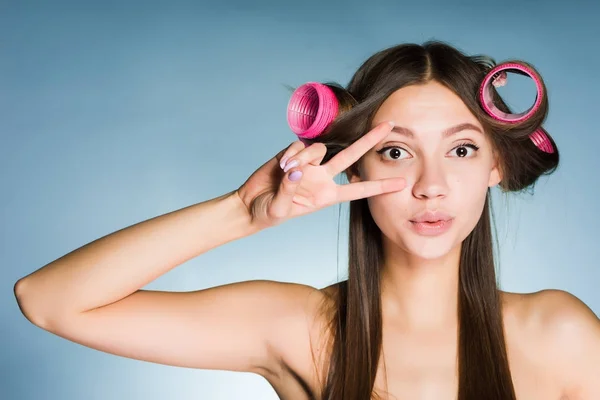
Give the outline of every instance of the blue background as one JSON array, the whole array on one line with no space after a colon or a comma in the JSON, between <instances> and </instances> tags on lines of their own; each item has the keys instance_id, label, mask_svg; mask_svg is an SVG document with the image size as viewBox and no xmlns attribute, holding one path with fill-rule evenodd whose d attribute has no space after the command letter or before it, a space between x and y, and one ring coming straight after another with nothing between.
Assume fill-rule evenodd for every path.
<instances>
[{"instance_id":1,"label":"blue background","mask_svg":"<svg viewBox=\"0 0 600 400\"><path fill-rule=\"evenodd\" d=\"M534 64L544 77L550 96L550 113L545 126L559 145L563 162L556 174L540 180L533 195L493 195L500 241L501 288L522 293L554 287L572 292L600 314L600 260L598 195L600 163L597 106L599 52L594 38L600 37L598 2L518 1L491 2L471 1L321 1L119 2L115 1L73 2L58 0L52 2L0 1L0 275L0 398L9 400L32 399L276 399L266 380L251 374L176 368L113 356L69 342L33 326L19 312L12 290L17 279L86 243L128 225L223 194L238 187L260 165L294 140L284 117L289 95L285 85L297 86L307 81L336 81L345 84L356 69L372 52L401 42L446 41L469 53L485 53L499 60L519 58ZM332 207L216 249L182 265L146 287L165 290L193 290L241 280L268 279L296 282L322 287L344 277L347 207ZM520 112L533 102L533 83L512 74L502 95Z\"/></svg>"}]
</instances>

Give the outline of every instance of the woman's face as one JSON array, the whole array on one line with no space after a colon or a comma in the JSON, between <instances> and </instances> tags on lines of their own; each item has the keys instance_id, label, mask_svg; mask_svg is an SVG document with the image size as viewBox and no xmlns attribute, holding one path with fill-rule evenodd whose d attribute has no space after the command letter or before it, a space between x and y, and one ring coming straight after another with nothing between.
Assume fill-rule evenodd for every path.
<instances>
[{"instance_id":1,"label":"woman's face","mask_svg":"<svg viewBox=\"0 0 600 400\"><path fill-rule=\"evenodd\" d=\"M407 183L406 190L369 198L368 202L372 216L386 238L407 252L424 259L431 259L443 256L462 242L473 229L481 216L488 188L499 183L500 177L493 154L491 144L484 134L482 126L457 95L436 81L423 85L414 85L397 90L384 102L374 117L373 126L385 121L394 121L397 127L362 158L359 165L360 177L351 176L351 182L359 180L374 180L391 177L404 177ZM435 223L416 222L419 216L432 220L449 220ZM445 213L441 214L426 215L427 211Z\"/></svg>"}]
</instances>

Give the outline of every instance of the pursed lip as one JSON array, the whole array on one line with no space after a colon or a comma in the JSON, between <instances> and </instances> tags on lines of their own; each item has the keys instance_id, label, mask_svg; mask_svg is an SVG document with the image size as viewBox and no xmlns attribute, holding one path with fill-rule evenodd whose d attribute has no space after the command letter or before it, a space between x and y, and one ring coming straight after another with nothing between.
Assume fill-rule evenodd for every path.
<instances>
[{"instance_id":1,"label":"pursed lip","mask_svg":"<svg viewBox=\"0 0 600 400\"><path fill-rule=\"evenodd\" d=\"M452 219L452 216L442 211L425 210L425 211L419 213L410 219L411 222L428 222L447 221Z\"/></svg>"}]
</instances>

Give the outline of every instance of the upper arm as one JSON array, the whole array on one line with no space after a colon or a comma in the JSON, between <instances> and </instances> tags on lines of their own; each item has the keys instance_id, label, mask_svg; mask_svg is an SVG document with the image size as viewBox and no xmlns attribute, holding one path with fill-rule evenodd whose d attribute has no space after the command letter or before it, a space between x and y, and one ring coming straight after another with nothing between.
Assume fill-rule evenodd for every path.
<instances>
[{"instance_id":1,"label":"upper arm","mask_svg":"<svg viewBox=\"0 0 600 400\"><path fill-rule=\"evenodd\" d=\"M193 368L253 372L263 375L273 368L278 357L271 343L276 339L271 336L281 332L280 322L295 316L303 317L306 297L316 289L307 286L269 281L247 281L191 292L173 292L140 290L117 302L76 315L68 315L46 322L42 328L74 342L105 352L130 358L169 365Z\"/></svg>"},{"instance_id":2,"label":"upper arm","mask_svg":"<svg viewBox=\"0 0 600 400\"><path fill-rule=\"evenodd\" d=\"M600 321L591 309L575 296L565 291L557 290L546 290L538 294L538 304L542 304L543 316L540 320L541 336L547 340L548 356L551 357L553 366L556 370L556 376L563 380L566 394L573 398L584 400L600 399Z\"/></svg>"}]
</instances>

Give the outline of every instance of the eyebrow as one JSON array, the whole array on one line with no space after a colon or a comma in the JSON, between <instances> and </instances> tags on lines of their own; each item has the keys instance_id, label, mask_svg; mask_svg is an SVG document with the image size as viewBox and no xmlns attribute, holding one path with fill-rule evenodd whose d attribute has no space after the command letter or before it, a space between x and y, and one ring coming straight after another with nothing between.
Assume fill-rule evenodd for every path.
<instances>
[{"instance_id":1,"label":"eyebrow","mask_svg":"<svg viewBox=\"0 0 600 400\"><path fill-rule=\"evenodd\" d=\"M474 124L468 123L461 123L461 124L451 127L447 129L442 132L442 137L446 138L464 130L473 130L479 132L483 134L482 130ZM392 131L410 138L414 138L415 136L413 132L409 129L404 127L398 126L394 126Z\"/></svg>"}]
</instances>

